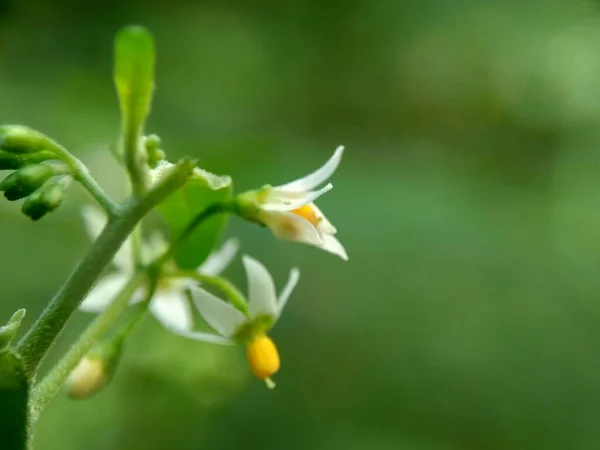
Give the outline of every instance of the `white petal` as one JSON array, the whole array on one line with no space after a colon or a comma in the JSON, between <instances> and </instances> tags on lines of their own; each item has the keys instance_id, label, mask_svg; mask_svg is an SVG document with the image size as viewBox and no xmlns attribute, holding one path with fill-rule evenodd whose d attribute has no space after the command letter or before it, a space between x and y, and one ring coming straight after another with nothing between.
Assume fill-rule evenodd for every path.
<instances>
[{"instance_id":1,"label":"white petal","mask_svg":"<svg viewBox=\"0 0 600 450\"><path fill-rule=\"evenodd\" d=\"M170 290L157 293L150 303L149 308L152 313L159 322L168 329L172 330L189 331L192 327L192 315L189 303L183 292L179 291L172 291Z\"/></svg>"},{"instance_id":2,"label":"white petal","mask_svg":"<svg viewBox=\"0 0 600 450\"><path fill-rule=\"evenodd\" d=\"M284 185L275 187L290 191L307 191L313 189L328 179L336 170L341 160L343 154L344 148L343 146L339 146L335 151L332 157L321 167L307 176Z\"/></svg>"},{"instance_id":3,"label":"white petal","mask_svg":"<svg viewBox=\"0 0 600 450\"><path fill-rule=\"evenodd\" d=\"M107 218L101 209L88 205L83 206L81 211L84 227L88 235L91 240L95 240L101 233L107 222Z\"/></svg>"},{"instance_id":4,"label":"white petal","mask_svg":"<svg viewBox=\"0 0 600 450\"><path fill-rule=\"evenodd\" d=\"M319 220L317 228L321 233L330 234L336 234L337 230L335 226L331 223L317 206L313 203L311 207L313 211Z\"/></svg>"},{"instance_id":5,"label":"white petal","mask_svg":"<svg viewBox=\"0 0 600 450\"><path fill-rule=\"evenodd\" d=\"M100 280L92 289L80 305L79 310L86 312L93 312L95 313L103 311L112 301L117 294L124 288L129 278L124 274L117 273L108 275Z\"/></svg>"},{"instance_id":6,"label":"white petal","mask_svg":"<svg viewBox=\"0 0 600 450\"><path fill-rule=\"evenodd\" d=\"M319 247L323 245L321 236L316 227L307 220L300 216L290 212L267 212L260 216L262 221L273 231L274 235L280 239L300 242Z\"/></svg>"},{"instance_id":7,"label":"white petal","mask_svg":"<svg viewBox=\"0 0 600 450\"><path fill-rule=\"evenodd\" d=\"M300 276L300 272L298 268L292 268L287 282L284 288L281 292L279 296L278 303L278 317L280 316L288 300L298 281Z\"/></svg>"},{"instance_id":8,"label":"white petal","mask_svg":"<svg viewBox=\"0 0 600 450\"><path fill-rule=\"evenodd\" d=\"M246 320L244 314L229 304L203 289L195 287L190 288L194 302L200 313L209 325L222 335L227 338L231 337Z\"/></svg>"},{"instance_id":9,"label":"white petal","mask_svg":"<svg viewBox=\"0 0 600 450\"><path fill-rule=\"evenodd\" d=\"M235 341L210 333L198 332L194 331L178 330L172 330L177 334L190 339L204 342L225 345L231 345L235 344Z\"/></svg>"},{"instance_id":10,"label":"white petal","mask_svg":"<svg viewBox=\"0 0 600 450\"><path fill-rule=\"evenodd\" d=\"M322 247L325 250L333 254L340 256L344 260L348 260L347 254L344 248L337 238L331 235L324 234L322 237L324 243Z\"/></svg>"},{"instance_id":11,"label":"white petal","mask_svg":"<svg viewBox=\"0 0 600 450\"><path fill-rule=\"evenodd\" d=\"M246 272L248 284L249 316L254 318L260 315L267 315L275 317L277 312L276 293L273 280L267 269L258 261L250 256L244 255L242 259Z\"/></svg>"},{"instance_id":12,"label":"white petal","mask_svg":"<svg viewBox=\"0 0 600 450\"><path fill-rule=\"evenodd\" d=\"M142 244L141 252L142 254L142 261L145 263L150 263L156 258L162 255L168 248L169 244L162 233L158 230L154 230Z\"/></svg>"},{"instance_id":13,"label":"white petal","mask_svg":"<svg viewBox=\"0 0 600 450\"><path fill-rule=\"evenodd\" d=\"M268 211L287 211L296 209L313 202L319 197L333 188L333 185L330 183L320 189L315 191L310 191L298 198L294 198L286 195L286 191L276 188L271 189L266 201L260 205L261 209Z\"/></svg>"},{"instance_id":14,"label":"white petal","mask_svg":"<svg viewBox=\"0 0 600 450\"><path fill-rule=\"evenodd\" d=\"M107 218L102 210L99 209L90 205L87 205L82 208L82 215L86 232L93 241L100 235L107 222ZM133 273L134 268L133 266L131 240L127 238L115 255L113 261L114 266L120 271L126 273Z\"/></svg>"},{"instance_id":15,"label":"white petal","mask_svg":"<svg viewBox=\"0 0 600 450\"><path fill-rule=\"evenodd\" d=\"M229 239L218 249L212 252L208 257L197 269L198 272L205 275L216 276L223 272L231 262L237 253L239 247L239 243L237 239Z\"/></svg>"}]
</instances>

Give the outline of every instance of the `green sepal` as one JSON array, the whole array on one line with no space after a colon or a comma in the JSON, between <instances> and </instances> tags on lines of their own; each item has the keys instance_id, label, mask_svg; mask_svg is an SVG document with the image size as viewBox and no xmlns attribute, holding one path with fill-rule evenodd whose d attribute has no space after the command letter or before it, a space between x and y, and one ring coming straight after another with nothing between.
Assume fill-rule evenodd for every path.
<instances>
[{"instance_id":1,"label":"green sepal","mask_svg":"<svg viewBox=\"0 0 600 450\"><path fill-rule=\"evenodd\" d=\"M245 323L241 325L232 338L237 342L242 343L246 343L251 341L258 336L263 335L272 328L275 323L276 319L272 316L265 314L257 317L253 320Z\"/></svg>"},{"instance_id":2,"label":"green sepal","mask_svg":"<svg viewBox=\"0 0 600 450\"><path fill-rule=\"evenodd\" d=\"M229 176L219 176L197 168L186 184L178 191L171 196L157 208L159 212L169 227L171 234L171 239L174 243L196 216L213 204L230 201L232 193L232 182ZM188 236L179 248L175 255L176 264L183 269L195 269L208 257L218 242L219 238L228 218L228 214L215 214L204 221Z\"/></svg>"},{"instance_id":3,"label":"green sepal","mask_svg":"<svg viewBox=\"0 0 600 450\"><path fill-rule=\"evenodd\" d=\"M28 406L29 384L25 374L24 365L21 357L10 350L7 349L0 352L0 447L4 450L26 450L28 447Z\"/></svg>"},{"instance_id":4,"label":"green sepal","mask_svg":"<svg viewBox=\"0 0 600 450\"><path fill-rule=\"evenodd\" d=\"M22 154L35 153L43 151L48 151L52 152L56 145L52 140L43 134L26 126L15 125L0 126L0 150L10 153Z\"/></svg>"},{"instance_id":5,"label":"green sepal","mask_svg":"<svg viewBox=\"0 0 600 450\"><path fill-rule=\"evenodd\" d=\"M0 327L0 351L4 350L9 347L10 343L14 338L17 332L26 313L26 309L19 309L13 314L9 320L6 325Z\"/></svg>"},{"instance_id":6,"label":"green sepal","mask_svg":"<svg viewBox=\"0 0 600 450\"><path fill-rule=\"evenodd\" d=\"M123 29L118 33L115 42L114 80L120 102L122 116L127 126L136 129L141 127L150 111L154 87L155 55L155 46L152 34L143 27L131 26Z\"/></svg>"}]
</instances>

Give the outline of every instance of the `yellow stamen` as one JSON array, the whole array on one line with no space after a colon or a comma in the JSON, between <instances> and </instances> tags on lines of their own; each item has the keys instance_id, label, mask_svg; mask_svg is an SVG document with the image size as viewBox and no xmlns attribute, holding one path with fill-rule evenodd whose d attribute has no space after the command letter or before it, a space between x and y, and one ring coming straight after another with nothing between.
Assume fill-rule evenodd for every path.
<instances>
[{"instance_id":1,"label":"yellow stamen","mask_svg":"<svg viewBox=\"0 0 600 450\"><path fill-rule=\"evenodd\" d=\"M255 338L247 344L247 356L250 367L256 377L269 383L272 382L268 379L280 369L280 358L276 346L270 338L264 335Z\"/></svg>"},{"instance_id":2,"label":"yellow stamen","mask_svg":"<svg viewBox=\"0 0 600 450\"><path fill-rule=\"evenodd\" d=\"M321 221L321 218L317 214L311 204L307 204L291 211L293 213L307 220L316 227Z\"/></svg>"}]
</instances>

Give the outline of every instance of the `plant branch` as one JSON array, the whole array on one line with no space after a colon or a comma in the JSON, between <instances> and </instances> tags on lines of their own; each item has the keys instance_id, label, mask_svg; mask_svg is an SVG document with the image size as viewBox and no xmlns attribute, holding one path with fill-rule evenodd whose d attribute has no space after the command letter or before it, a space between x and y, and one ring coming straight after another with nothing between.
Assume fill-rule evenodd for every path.
<instances>
[{"instance_id":1,"label":"plant branch","mask_svg":"<svg viewBox=\"0 0 600 450\"><path fill-rule=\"evenodd\" d=\"M64 328L69 319L122 244L140 220L154 207L160 203L184 184L192 172L194 165L190 160L184 160L175 166L172 171L140 199L132 199L124 205L122 211L118 216L111 218L85 258L78 264L62 287L58 291L37 320L18 344L17 349L24 358L28 377L33 380L44 357Z\"/></svg>"}]
</instances>

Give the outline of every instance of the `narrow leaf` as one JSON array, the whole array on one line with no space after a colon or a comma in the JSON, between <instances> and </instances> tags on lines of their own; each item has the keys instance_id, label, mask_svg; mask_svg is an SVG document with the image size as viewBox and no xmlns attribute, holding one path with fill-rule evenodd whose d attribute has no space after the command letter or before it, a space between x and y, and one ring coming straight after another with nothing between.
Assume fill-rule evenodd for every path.
<instances>
[{"instance_id":1,"label":"narrow leaf","mask_svg":"<svg viewBox=\"0 0 600 450\"><path fill-rule=\"evenodd\" d=\"M154 87L155 53L154 39L151 33L143 27L133 26L125 28L118 33L115 43L115 56L114 79L118 94L123 118L133 129L141 126L149 113Z\"/></svg>"}]
</instances>

